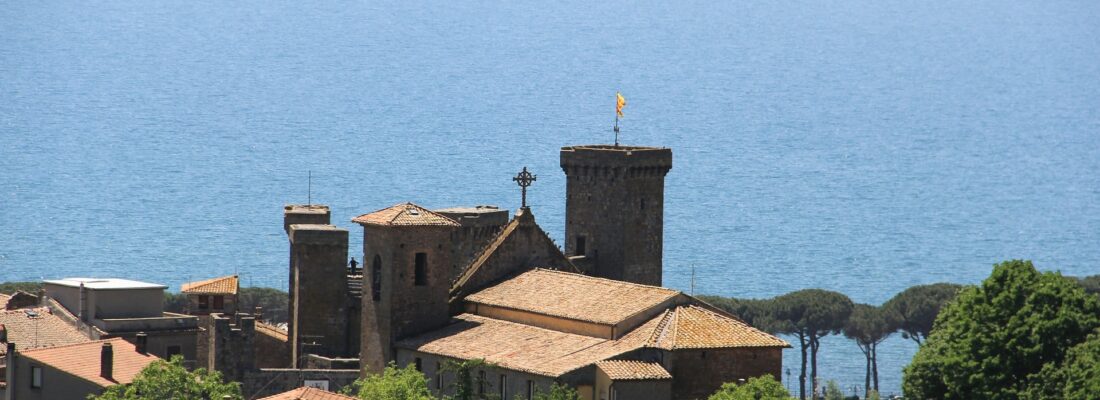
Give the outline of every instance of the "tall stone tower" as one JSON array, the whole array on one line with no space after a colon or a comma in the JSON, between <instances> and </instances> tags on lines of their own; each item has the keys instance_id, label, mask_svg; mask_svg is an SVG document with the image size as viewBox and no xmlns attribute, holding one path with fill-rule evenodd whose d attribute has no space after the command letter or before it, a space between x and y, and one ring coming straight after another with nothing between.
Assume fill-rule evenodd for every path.
<instances>
[{"instance_id":1,"label":"tall stone tower","mask_svg":"<svg viewBox=\"0 0 1100 400\"><path fill-rule=\"evenodd\" d=\"M597 145L562 147L560 154L560 164L567 177L566 218L566 255L588 275L657 286L662 285L664 178L672 166L672 151L666 148Z\"/></svg>"},{"instance_id":2,"label":"tall stone tower","mask_svg":"<svg viewBox=\"0 0 1100 400\"><path fill-rule=\"evenodd\" d=\"M357 217L352 221L364 227L364 271L361 330L362 334L360 358L364 372L378 373L395 357L394 342L399 339L444 326L450 319L448 301L456 261L452 241L460 227L459 223L447 217L411 203L404 203Z\"/></svg>"},{"instance_id":3,"label":"tall stone tower","mask_svg":"<svg viewBox=\"0 0 1100 400\"><path fill-rule=\"evenodd\" d=\"M349 336L348 295L346 264L348 257L348 231L329 224L330 218L329 207L321 205L289 205L284 208L284 225L290 243L289 266L289 313L288 330L291 347L291 357L296 367L305 352L330 357L346 357L359 349L351 349L358 341Z\"/></svg>"}]
</instances>

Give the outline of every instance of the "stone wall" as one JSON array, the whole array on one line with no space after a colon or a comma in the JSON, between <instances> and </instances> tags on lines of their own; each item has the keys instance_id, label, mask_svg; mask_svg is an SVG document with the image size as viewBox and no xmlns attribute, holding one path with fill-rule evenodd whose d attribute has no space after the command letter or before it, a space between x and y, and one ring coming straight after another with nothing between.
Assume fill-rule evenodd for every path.
<instances>
[{"instance_id":1,"label":"stone wall","mask_svg":"<svg viewBox=\"0 0 1100 400\"><path fill-rule=\"evenodd\" d=\"M256 360L254 365L258 368L287 368L292 367L291 354L290 346L286 332L280 330L273 326L257 321L256 328L256 334L254 339Z\"/></svg>"},{"instance_id":2,"label":"stone wall","mask_svg":"<svg viewBox=\"0 0 1100 400\"><path fill-rule=\"evenodd\" d=\"M362 354L364 369L377 372L394 356L393 344L397 339L421 333L444 326L450 319L447 299L451 283L451 272L455 267L452 258L452 241L455 227L445 226L386 226L364 225L364 254L366 267L364 273L362 313ZM423 284L417 284L415 278L416 253L426 254L426 269ZM375 302L371 294L373 270L376 264L380 267L380 298Z\"/></svg>"},{"instance_id":3,"label":"stone wall","mask_svg":"<svg viewBox=\"0 0 1100 400\"><path fill-rule=\"evenodd\" d=\"M673 377L673 398L679 400L687 400L707 397L715 392L724 382L736 382L741 379L747 379L771 373L777 380L781 380L782 362L782 348L744 348L730 349L718 349L678 350L668 353L664 363Z\"/></svg>"},{"instance_id":4,"label":"stone wall","mask_svg":"<svg viewBox=\"0 0 1100 400\"><path fill-rule=\"evenodd\" d=\"M475 381L484 376L484 390L485 394L499 395L501 391L501 383L504 383L504 394L503 399L513 399L517 396L526 400L529 388L543 392L548 392L551 386L555 382L554 378L495 367L478 368L471 372ZM446 365L446 361L462 361L439 356L399 348L397 355L397 366L402 367L419 362L421 371L428 378L429 387L434 395L441 397L445 395L453 395L453 386L456 378L454 371L443 371L442 367Z\"/></svg>"},{"instance_id":5,"label":"stone wall","mask_svg":"<svg viewBox=\"0 0 1100 400\"><path fill-rule=\"evenodd\" d=\"M664 183L664 178L673 165L671 149L663 148L612 146L574 146L561 148L561 166L566 175L567 188L566 201L566 255L585 257L575 263L586 269L585 274L661 287L662 281Z\"/></svg>"},{"instance_id":6,"label":"stone wall","mask_svg":"<svg viewBox=\"0 0 1100 400\"><path fill-rule=\"evenodd\" d=\"M237 381L242 380L246 372L255 369L255 339L256 333L254 317L248 314L237 314L233 315L211 314L207 327L207 363L204 367L211 370L216 370L222 373L226 381Z\"/></svg>"},{"instance_id":7,"label":"stone wall","mask_svg":"<svg viewBox=\"0 0 1100 400\"><path fill-rule=\"evenodd\" d=\"M289 227L292 267L292 276L289 333L293 361L298 359L298 352L318 354L333 357L355 354L348 348L348 318L347 301L348 297L346 269L348 242L348 231L330 225L294 224Z\"/></svg>"}]
</instances>

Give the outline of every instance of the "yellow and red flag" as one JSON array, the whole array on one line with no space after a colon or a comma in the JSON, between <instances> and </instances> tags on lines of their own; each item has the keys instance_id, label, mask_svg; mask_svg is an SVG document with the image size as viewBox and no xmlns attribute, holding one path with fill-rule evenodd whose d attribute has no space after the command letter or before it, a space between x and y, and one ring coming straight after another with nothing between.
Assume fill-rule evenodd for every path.
<instances>
[{"instance_id":1,"label":"yellow and red flag","mask_svg":"<svg viewBox=\"0 0 1100 400\"><path fill-rule=\"evenodd\" d=\"M617 99L616 106L616 112L618 117L622 117L624 116L622 111L626 104L626 100L625 99L621 94L622 93L617 92L616 95Z\"/></svg>"}]
</instances>

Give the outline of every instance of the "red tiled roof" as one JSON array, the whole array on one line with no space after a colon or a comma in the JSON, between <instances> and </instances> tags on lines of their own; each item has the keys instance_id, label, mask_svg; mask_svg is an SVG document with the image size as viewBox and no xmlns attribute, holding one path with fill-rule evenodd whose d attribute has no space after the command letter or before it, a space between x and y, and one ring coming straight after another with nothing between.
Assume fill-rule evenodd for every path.
<instances>
[{"instance_id":1,"label":"red tiled roof","mask_svg":"<svg viewBox=\"0 0 1100 400\"><path fill-rule=\"evenodd\" d=\"M351 221L353 222L365 225L398 226L446 226L459 227L459 223L441 214L429 210L409 202L406 202L356 217Z\"/></svg>"},{"instance_id":2,"label":"red tiled roof","mask_svg":"<svg viewBox=\"0 0 1100 400\"><path fill-rule=\"evenodd\" d=\"M539 268L528 271L466 297L467 302L477 303L602 324L616 324L632 316L650 309L680 294L675 290L583 275L579 274Z\"/></svg>"},{"instance_id":3,"label":"red tiled roof","mask_svg":"<svg viewBox=\"0 0 1100 400\"><path fill-rule=\"evenodd\" d=\"M660 321L653 331L647 346L670 350L683 349L754 347L790 347L789 343L772 335L757 329L743 322L696 305L683 305L666 311L654 319Z\"/></svg>"},{"instance_id":4,"label":"red tiled roof","mask_svg":"<svg viewBox=\"0 0 1100 400\"><path fill-rule=\"evenodd\" d=\"M196 282L184 283L181 288L181 293L190 294L220 294L237 295L239 286L239 280L237 275L228 276L210 279Z\"/></svg>"},{"instance_id":5,"label":"red tiled roof","mask_svg":"<svg viewBox=\"0 0 1100 400\"><path fill-rule=\"evenodd\" d=\"M111 339L78 344L37 349L22 351L17 349L19 355L103 387L118 384L126 384L132 382L135 376L144 368L159 358L150 354L142 354L137 352L135 346L120 338ZM103 343L111 343L113 350L113 363L112 380L100 377L101 355Z\"/></svg>"},{"instance_id":6,"label":"red tiled roof","mask_svg":"<svg viewBox=\"0 0 1100 400\"><path fill-rule=\"evenodd\" d=\"M301 387L289 391L260 399L261 400L356 400L356 398L319 389L310 387Z\"/></svg>"},{"instance_id":7,"label":"red tiled roof","mask_svg":"<svg viewBox=\"0 0 1100 400\"><path fill-rule=\"evenodd\" d=\"M88 342L91 340L72 325L52 313L50 309L45 307L32 308L15 310L0 310L0 325L4 326L7 333L8 341L16 344L18 351ZM0 346L0 354L6 353L6 346Z\"/></svg>"},{"instance_id":8,"label":"red tiled roof","mask_svg":"<svg viewBox=\"0 0 1100 400\"><path fill-rule=\"evenodd\" d=\"M672 375L658 363L629 360L608 360L596 362L596 366L607 374L610 379L615 380L656 380L671 379Z\"/></svg>"}]
</instances>

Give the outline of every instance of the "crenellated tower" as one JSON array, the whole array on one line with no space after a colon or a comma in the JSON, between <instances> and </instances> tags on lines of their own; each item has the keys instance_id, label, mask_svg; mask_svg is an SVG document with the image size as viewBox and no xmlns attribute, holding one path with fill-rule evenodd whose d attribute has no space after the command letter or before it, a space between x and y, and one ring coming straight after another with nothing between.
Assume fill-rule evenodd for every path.
<instances>
[{"instance_id":1,"label":"crenellated tower","mask_svg":"<svg viewBox=\"0 0 1100 400\"><path fill-rule=\"evenodd\" d=\"M560 154L560 164L567 177L565 252L576 265L589 275L655 286L662 286L664 179L672 166L672 151L667 148L598 145L562 147Z\"/></svg>"}]
</instances>

